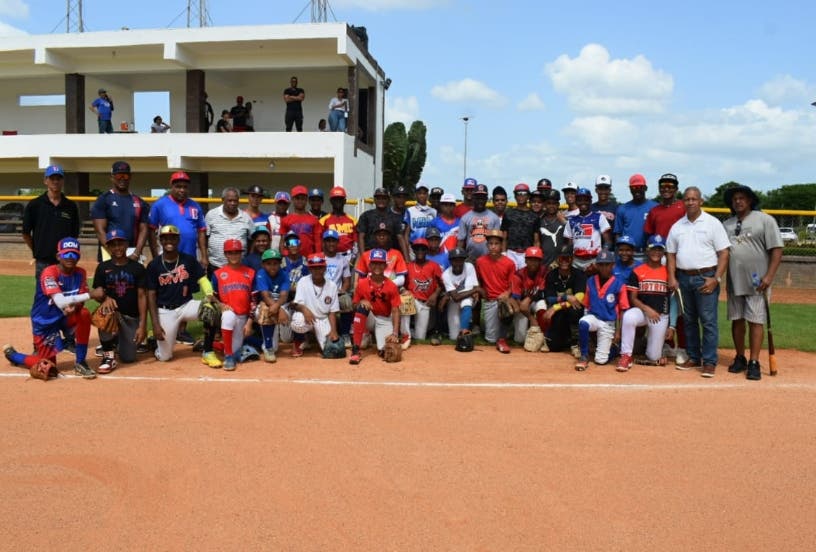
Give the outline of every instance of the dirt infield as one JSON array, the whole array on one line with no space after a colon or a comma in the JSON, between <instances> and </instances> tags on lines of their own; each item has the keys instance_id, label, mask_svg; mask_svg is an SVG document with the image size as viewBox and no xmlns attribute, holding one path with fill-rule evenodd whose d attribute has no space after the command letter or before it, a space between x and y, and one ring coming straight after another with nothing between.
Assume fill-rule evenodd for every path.
<instances>
[{"instance_id":1,"label":"dirt infield","mask_svg":"<svg viewBox=\"0 0 816 552\"><path fill-rule=\"evenodd\" d=\"M0 366L0 413L4 422L0 466L2 550L62 549L225 550L810 550L816 537L813 459L816 451L814 355L785 351L779 354L780 376L752 383L720 367L713 381L670 368L636 367L628 375L592 365L587 373L575 373L567 356L518 352L503 356L490 349L468 354L424 346L410 348L403 363L390 366L367 354L359 367L314 357L242 365L232 374L202 366L189 348L179 347L179 359L169 364L146 360L90 382L69 376L43 383L29 379L21 368ZM0 320L0 335L19 335L27 319ZM62 354L61 368L70 367L70 356Z\"/></svg>"}]
</instances>

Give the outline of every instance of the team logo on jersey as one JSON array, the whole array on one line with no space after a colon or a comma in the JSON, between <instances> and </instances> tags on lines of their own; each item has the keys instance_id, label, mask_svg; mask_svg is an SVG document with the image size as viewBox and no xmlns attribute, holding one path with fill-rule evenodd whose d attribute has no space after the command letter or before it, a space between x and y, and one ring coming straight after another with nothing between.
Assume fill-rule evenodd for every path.
<instances>
[{"instance_id":1,"label":"team logo on jersey","mask_svg":"<svg viewBox=\"0 0 816 552\"><path fill-rule=\"evenodd\" d=\"M615 303L616 298L615 294L611 293L610 293L605 296L605 299L610 305Z\"/></svg>"},{"instance_id":2,"label":"team logo on jersey","mask_svg":"<svg viewBox=\"0 0 816 552\"><path fill-rule=\"evenodd\" d=\"M332 301L332 297L331 296L327 296L324 298L324 302L326 305L330 305Z\"/></svg>"},{"instance_id":3,"label":"team logo on jersey","mask_svg":"<svg viewBox=\"0 0 816 552\"><path fill-rule=\"evenodd\" d=\"M222 280L226 280L228 278L228 274L226 272L222 272L219 276Z\"/></svg>"},{"instance_id":4,"label":"team logo on jersey","mask_svg":"<svg viewBox=\"0 0 816 552\"><path fill-rule=\"evenodd\" d=\"M196 208L190 208L190 215L192 219L198 219L199 217L199 210Z\"/></svg>"},{"instance_id":5,"label":"team logo on jersey","mask_svg":"<svg viewBox=\"0 0 816 552\"><path fill-rule=\"evenodd\" d=\"M424 279L414 278L413 281L415 290L419 292L423 292L427 293L431 287L432 281L429 279Z\"/></svg>"}]
</instances>

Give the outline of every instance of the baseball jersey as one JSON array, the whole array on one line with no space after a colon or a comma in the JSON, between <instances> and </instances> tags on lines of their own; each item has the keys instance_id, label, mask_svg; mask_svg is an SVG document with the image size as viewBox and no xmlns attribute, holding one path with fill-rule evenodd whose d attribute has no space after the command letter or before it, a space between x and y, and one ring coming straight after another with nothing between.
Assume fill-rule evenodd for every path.
<instances>
[{"instance_id":1,"label":"baseball jersey","mask_svg":"<svg viewBox=\"0 0 816 552\"><path fill-rule=\"evenodd\" d=\"M180 253L196 257L198 233L206 231L206 225L203 211L198 203L188 198L183 203L179 203L168 194L156 201L149 213L149 224L154 230L165 225L175 225L181 233L179 248Z\"/></svg>"},{"instance_id":2,"label":"baseball jersey","mask_svg":"<svg viewBox=\"0 0 816 552\"><path fill-rule=\"evenodd\" d=\"M197 289L197 281L206 274L194 256L180 253L177 260L165 262L163 254L152 260L147 267L147 290L156 291L156 300L159 307L173 309L185 304L192 299L193 291Z\"/></svg>"},{"instance_id":3,"label":"baseball jersey","mask_svg":"<svg viewBox=\"0 0 816 552\"><path fill-rule=\"evenodd\" d=\"M427 228L431 226L436 216L436 210L428 205L424 206L417 204L406 209L403 219L403 223L410 229L409 238L411 242L416 239L425 237L425 232Z\"/></svg>"},{"instance_id":4,"label":"baseball jersey","mask_svg":"<svg viewBox=\"0 0 816 552\"><path fill-rule=\"evenodd\" d=\"M447 252L457 247L460 218L455 217L451 219L446 219L441 216L436 216L432 222L432 225L438 229L441 236L440 249Z\"/></svg>"},{"instance_id":5,"label":"baseball jersey","mask_svg":"<svg viewBox=\"0 0 816 552\"><path fill-rule=\"evenodd\" d=\"M343 279L351 276L351 269L349 263L349 258L346 256L338 254L332 257L326 255L326 267L325 278L334 282L339 290L342 286Z\"/></svg>"},{"instance_id":6,"label":"baseball jersey","mask_svg":"<svg viewBox=\"0 0 816 552\"><path fill-rule=\"evenodd\" d=\"M629 276L627 283L627 288L638 292L637 298L651 308L660 314L669 314L670 294L667 281L668 275L667 268L662 265L656 268L651 268L646 264L642 264L634 269Z\"/></svg>"},{"instance_id":7,"label":"baseball jersey","mask_svg":"<svg viewBox=\"0 0 816 552\"><path fill-rule=\"evenodd\" d=\"M446 292L454 292L458 293L476 288L479 284L475 268L471 263L465 262L461 273L455 274L452 266L443 271L442 277L442 281L445 288Z\"/></svg>"},{"instance_id":8,"label":"baseball jersey","mask_svg":"<svg viewBox=\"0 0 816 552\"><path fill-rule=\"evenodd\" d=\"M576 270L571 268L567 276L562 275L559 269L550 270L545 279L545 294L548 305L551 306L560 300L565 295L572 295L585 292L587 280L584 271Z\"/></svg>"},{"instance_id":9,"label":"baseball jersey","mask_svg":"<svg viewBox=\"0 0 816 552\"><path fill-rule=\"evenodd\" d=\"M405 286L417 300L426 301L435 292L439 285L442 275L441 267L433 261L427 261L421 265L415 261L408 264L408 273Z\"/></svg>"},{"instance_id":10,"label":"baseball jersey","mask_svg":"<svg viewBox=\"0 0 816 552\"><path fill-rule=\"evenodd\" d=\"M449 267L450 263L447 250L441 248L435 255L429 251L427 255L427 259L434 262L440 266L443 271Z\"/></svg>"},{"instance_id":11,"label":"baseball jersey","mask_svg":"<svg viewBox=\"0 0 816 552\"><path fill-rule=\"evenodd\" d=\"M280 234L285 235L290 231L296 232L300 240L300 253L306 257L314 253L322 251L322 235L321 226L318 218L309 213L290 213L281 220Z\"/></svg>"},{"instance_id":12,"label":"baseball jersey","mask_svg":"<svg viewBox=\"0 0 816 552\"><path fill-rule=\"evenodd\" d=\"M469 212L473 209L472 205L467 205L464 203L458 203L454 208L453 213L456 218L462 218L465 214Z\"/></svg>"},{"instance_id":13,"label":"baseball jersey","mask_svg":"<svg viewBox=\"0 0 816 552\"><path fill-rule=\"evenodd\" d=\"M643 264L642 261L633 260L632 264L626 265L621 263L620 259L617 259L614 265L612 274L618 279L627 282L634 268Z\"/></svg>"},{"instance_id":14,"label":"baseball jersey","mask_svg":"<svg viewBox=\"0 0 816 552\"><path fill-rule=\"evenodd\" d=\"M334 230L338 232L339 238L337 251L340 253L352 252L358 241L357 223L355 218L346 214L339 215L327 214L319 220L323 231L328 230Z\"/></svg>"},{"instance_id":15,"label":"baseball jersey","mask_svg":"<svg viewBox=\"0 0 816 552\"><path fill-rule=\"evenodd\" d=\"M384 274L387 279L394 280L397 276L407 274L408 269L402 253L396 249L391 249L387 251L387 259ZM367 254L361 256L357 262L356 271L361 277L366 277L370 274L369 263L369 258Z\"/></svg>"},{"instance_id":16,"label":"baseball jersey","mask_svg":"<svg viewBox=\"0 0 816 552\"><path fill-rule=\"evenodd\" d=\"M610 229L607 219L600 213L596 211L593 211L584 216L578 215L569 218L564 231L564 237L572 239L574 256L578 258L589 258L597 256L601 249L602 245L602 234Z\"/></svg>"},{"instance_id":17,"label":"baseball jersey","mask_svg":"<svg viewBox=\"0 0 816 552\"><path fill-rule=\"evenodd\" d=\"M618 319L620 313L629 308L628 295L625 282L612 276L602 284L599 275L594 275L587 281L584 305L587 310L587 314L593 314L599 319L605 321L614 321Z\"/></svg>"},{"instance_id":18,"label":"baseball jersey","mask_svg":"<svg viewBox=\"0 0 816 552\"><path fill-rule=\"evenodd\" d=\"M88 292L86 271L82 268L76 266L70 274L66 274L60 269L60 265L50 265L41 272L39 284L36 290L31 311L32 324L36 334L38 328L52 325L62 320L65 316L61 309L53 301L50 296L60 293L66 296L72 296Z\"/></svg>"},{"instance_id":19,"label":"baseball jersey","mask_svg":"<svg viewBox=\"0 0 816 552\"><path fill-rule=\"evenodd\" d=\"M324 286L318 286L313 283L311 274L303 278L299 283L297 290L295 294L294 303L303 305L307 308L318 318L327 318L331 312L339 312L338 288L332 280L324 279Z\"/></svg>"},{"instance_id":20,"label":"baseball jersey","mask_svg":"<svg viewBox=\"0 0 816 552\"><path fill-rule=\"evenodd\" d=\"M516 272L511 281L511 296L518 300L529 297L535 301L544 298L544 293L547 271L543 265L535 274L531 275L526 266Z\"/></svg>"},{"instance_id":21,"label":"baseball jersey","mask_svg":"<svg viewBox=\"0 0 816 552\"><path fill-rule=\"evenodd\" d=\"M372 312L377 316L387 317L391 316L392 308L398 308L401 304L401 299L398 287L390 280L386 278L379 284L375 283L369 278L362 278L358 281L353 298L353 302L357 304L364 299L370 302L372 306Z\"/></svg>"},{"instance_id":22,"label":"baseball jersey","mask_svg":"<svg viewBox=\"0 0 816 552\"><path fill-rule=\"evenodd\" d=\"M253 283L253 293L258 294L264 291L269 292L273 300L276 301L280 298L280 294L284 292L289 292L290 286L289 273L281 268L275 276L271 276L264 268L255 273L255 277ZM255 301L260 302L260 298L258 296Z\"/></svg>"},{"instance_id":23,"label":"baseball jersey","mask_svg":"<svg viewBox=\"0 0 816 552\"><path fill-rule=\"evenodd\" d=\"M477 275L482 286L486 292L488 300L494 300L500 295L510 290L512 278L516 271L516 265L509 257L502 255L495 259L489 255L483 255L476 260L475 266Z\"/></svg>"},{"instance_id":24,"label":"baseball jersey","mask_svg":"<svg viewBox=\"0 0 816 552\"><path fill-rule=\"evenodd\" d=\"M487 210L480 212L473 211L471 210L461 217L458 232L458 240L465 240L465 248L470 258L475 259L487 254L487 243L486 234L488 230L500 229L501 221L498 216L493 211Z\"/></svg>"},{"instance_id":25,"label":"baseball jersey","mask_svg":"<svg viewBox=\"0 0 816 552\"><path fill-rule=\"evenodd\" d=\"M248 210L244 209L243 212L247 214L252 220L254 224L266 224L269 216L269 214L261 211L256 215L250 214Z\"/></svg>"},{"instance_id":26,"label":"baseball jersey","mask_svg":"<svg viewBox=\"0 0 816 552\"><path fill-rule=\"evenodd\" d=\"M245 256L242 260L241 263L246 266L251 268L257 272L262 269L262 254L253 251Z\"/></svg>"},{"instance_id":27,"label":"baseball jersey","mask_svg":"<svg viewBox=\"0 0 816 552\"><path fill-rule=\"evenodd\" d=\"M606 204L601 204L597 202L593 202L590 207L591 211L601 213L606 220L610 223L614 223L619 205L616 200L609 200Z\"/></svg>"},{"instance_id":28,"label":"baseball jersey","mask_svg":"<svg viewBox=\"0 0 816 552\"><path fill-rule=\"evenodd\" d=\"M104 288L106 296L114 299L117 304L117 310L126 316L139 317L138 302L138 289L146 289L146 270L143 265L130 259L123 265L117 265L112 259L101 263L97 266L92 283L93 288Z\"/></svg>"},{"instance_id":29,"label":"baseball jersey","mask_svg":"<svg viewBox=\"0 0 816 552\"><path fill-rule=\"evenodd\" d=\"M146 203L138 196L134 194L120 194L113 190L109 190L99 196L93 204L90 211L91 219L103 219L107 221L107 232L114 229L120 230L128 242L128 246L132 247L136 245L138 234L139 224L148 223L149 215L149 209Z\"/></svg>"},{"instance_id":30,"label":"baseball jersey","mask_svg":"<svg viewBox=\"0 0 816 552\"><path fill-rule=\"evenodd\" d=\"M281 231L282 220L287 215L281 216L273 213L267 218L266 225L270 232L270 249L276 249L280 250L281 240L282 236Z\"/></svg>"},{"instance_id":31,"label":"baseball jersey","mask_svg":"<svg viewBox=\"0 0 816 552\"><path fill-rule=\"evenodd\" d=\"M255 272L252 268L241 265L234 267L227 265L213 272L211 279L215 294L221 302L229 306L235 314L240 316L249 314L252 288Z\"/></svg>"},{"instance_id":32,"label":"baseball jersey","mask_svg":"<svg viewBox=\"0 0 816 552\"><path fill-rule=\"evenodd\" d=\"M669 205L657 204L648 212L644 225L644 230L647 235L659 235L666 241L671 227L686 214L684 205L682 200L677 200Z\"/></svg>"},{"instance_id":33,"label":"baseball jersey","mask_svg":"<svg viewBox=\"0 0 816 552\"><path fill-rule=\"evenodd\" d=\"M284 257L282 263L282 270L286 273L290 283L290 291L296 291L297 283L300 279L309 274L308 268L305 263L305 259L300 256L297 260L293 260L289 257ZM290 301L292 297L292 294L290 294Z\"/></svg>"},{"instance_id":34,"label":"baseball jersey","mask_svg":"<svg viewBox=\"0 0 816 552\"><path fill-rule=\"evenodd\" d=\"M631 237L636 244L635 251L641 251L645 249L646 245L647 235L644 229L645 222L648 214L657 204L654 200L649 199L639 204L630 201L622 205L618 208L617 215L615 219L613 233L618 236L623 235L627 235Z\"/></svg>"}]
</instances>

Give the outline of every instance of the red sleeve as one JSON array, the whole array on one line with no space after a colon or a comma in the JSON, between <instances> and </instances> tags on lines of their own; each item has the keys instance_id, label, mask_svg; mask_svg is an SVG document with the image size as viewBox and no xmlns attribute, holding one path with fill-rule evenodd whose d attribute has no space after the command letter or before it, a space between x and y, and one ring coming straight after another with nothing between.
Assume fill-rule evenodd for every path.
<instances>
[{"instance_id":1,"label":"red sleeve","mask_svg":"<svg viewBox=\"0 0 816 552\"><path fill-rule=\"evenodd\" d=\"M80 273L81 281L80 289L78 293L88 293L89 291L87 282L88 278L87 277L87 273L84 268L77 268L76 270Z\"/></svg>"},{"instance_id":2,"label":"red sleeve","mask_svg":"<svg viewBox=\"0 0 816 552\"><path fill-rule=\"evenodd\" d=\"M510 289L511 295L517 298L521 297L523 293L523 281L522 277L518 272L511 277L510 284Z\"/></svg>"},{"instance_id":3,"label":"red sleeve","mask_svg":"<svg viewBox=\"0 0 816 552\"><path fill-rule=\"evenodd\" d=\"M285 215L285 216L281 218L281 222L279 232L281 236L285 236L289 229L289 215Z\"/></svg>"},{"instance_id":4,"label":"red sleeve","mask_svg":"<svg viewBox=\"0 0 816 552\"><path fill-rule=\"evenodd\" d=\"M643 229L645 233L651 235L655 234L654 221L654 215L653 217L654 208L652 208L647 214L646 220L645 220Z\"/></svg>"},{"instance_id":5,"label":"red sleeve","mask_svg":"<svg viewBox=\"0 0 816 552\"><path fill-rule=\"evenodd\" d=\"M402 253L395 249L392 249L396 256L396 262L395 260L394 270L396 274L407 274L408 268Z\"/></svg>"},{"instance_id":6,"label":"red sleeve","mask_svg":"<svg viewBox=\"0 0 816 552\"><path fill-rule=\"evenodd\" d=\"M318 218L314 216L315 222L313 225L314 252L322 252L322 226Z\"/></svg>"},{"instance_id":7,"label":"red sleeve","mask_svg":"<svg viewBox=\"0 0 816 552\"><path fill-rule=\"evenodd\" d=\"M355 269L361 276L368 276L368 256L364 254L365 255L361 255L357 262Z\"/></svg>"},{"instance_id":8,"label":"red sleeve","mask_svg":"<svg viewBox=\"0 0 816 552\"><path fill-rule=\"evenodd\" d=\"M590 287L593 283L595 275L587 280L584 298L583 299L583 303L585 308L590 308Z\"/></svg>"},{"instance_id":9,"label":"red sleeve","mask_svg":"<svg viewBox=\"0 0 816 552\"><path fill-rule=\"evenodd\" d=\"M39 285L42 291L46 296L53 295L62 291L59 285L58 274L58 265L50 265L41 272Z\"/></svg>"},{"instance_id":10,"label":"red sleeve","mask_svg":"<svg viewBox=\"0 0 816 552\"><path fill-rule=\"evenodd\" d=\"M630 305L628 297L628 291L626 286L621 286L621 289L619 293L618 310L619 314L624 311L630 308Z\"/></svg>"}]
</instances>

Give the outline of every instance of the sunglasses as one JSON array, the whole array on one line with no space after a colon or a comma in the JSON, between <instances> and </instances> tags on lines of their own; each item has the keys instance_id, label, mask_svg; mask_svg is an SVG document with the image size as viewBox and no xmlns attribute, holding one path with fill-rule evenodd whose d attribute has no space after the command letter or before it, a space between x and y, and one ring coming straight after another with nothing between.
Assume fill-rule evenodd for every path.
<instances>
[{"instance_id":1,"label":"sunglasses","mask_svg":"<svg viewBox=\"0 0 816 552\"><path fill-rule=\"evenodd\" d=\"M742 222L740 221L738 221L736 225L735 230L734 232L735 236L739 236L741 234L742 228Z\"/></svg>"},{"instance_id":2,"label":"sunglasses","mask_svg":"<svg viewBox=\"0 0 816 552\"><path fill-rule=\"evenodd\" d=\"M117 174L113 175L114 179L119 180L125 181L129 181L131 179L131 175L130 174L120 173L121 174Z\"/></svg>"}]
</instances>

